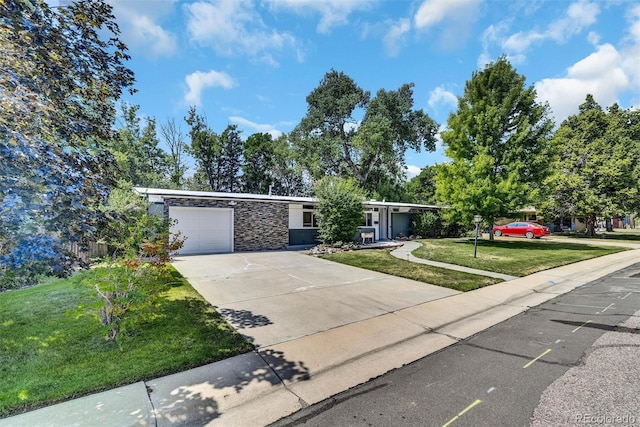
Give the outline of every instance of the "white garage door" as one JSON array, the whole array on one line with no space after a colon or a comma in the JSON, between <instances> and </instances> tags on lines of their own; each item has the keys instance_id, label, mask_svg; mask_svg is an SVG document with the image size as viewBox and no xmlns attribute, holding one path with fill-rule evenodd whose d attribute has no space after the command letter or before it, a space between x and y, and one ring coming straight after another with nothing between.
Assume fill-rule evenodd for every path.
<instances>
[{"instance_id":1,"label":"white garage door","mask_svg":"<svg viewBox=\"0 0 640 427\"><path fill-rule=\"evenodd\" d=\"M169 207L169 216L173 219L179 220L177 224L173 226L172 231L181 231L182 235L187 238L183 247L178 254L200 254L233 252L233 210L220 208L178 207Z\"/></svg>"}]
</instances>

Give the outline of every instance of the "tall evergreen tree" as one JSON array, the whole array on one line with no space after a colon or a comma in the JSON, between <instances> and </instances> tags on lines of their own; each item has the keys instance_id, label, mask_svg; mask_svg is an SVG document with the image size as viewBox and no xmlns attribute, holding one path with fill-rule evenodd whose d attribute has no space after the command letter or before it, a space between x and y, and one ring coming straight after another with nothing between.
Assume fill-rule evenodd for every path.
<instances>
[{"instance_id":1,"label":"tall evergreen tree","mask_svg":"<svg viewBox=\"0 0 640 427\"><path fill-rule=\"evenodd\" d=\"M242 165L242 158L244 150L244 142L240 136L241 131L238 130L237 125L229 125L220 136L221 153L220 160L220 191L231 192L237 192L241 190L241 180L240 173Z\"/></svg>"},{"instance_id":2,"label":"tall evergreen tree","mask_svg":"<svg viewBox=\"0 0 640 427\"><path fill-rule=\"evenodd\" d=\"M536 200L538 195L538 188L548 171L549 140L553 125L548 116L548 106L536 103L536 90L531 86L525 88L525 77L519 74L505 58L501 57L495 62L488 65L481 71L474 72L471 79L465 83L464 95L458 98L458 111L449 115L448 130L442 133L447 155L452 161L439 167L437 177L437 197L452 207L448 215L469 224L475 214L480 214L491 228L497 218L509 215Z\"/></svg>"}]
</instances>

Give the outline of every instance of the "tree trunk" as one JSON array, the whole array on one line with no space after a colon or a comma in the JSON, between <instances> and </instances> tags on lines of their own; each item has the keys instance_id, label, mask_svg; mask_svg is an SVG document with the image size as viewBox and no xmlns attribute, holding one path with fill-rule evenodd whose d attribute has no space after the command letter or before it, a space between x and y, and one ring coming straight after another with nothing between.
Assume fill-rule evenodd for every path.
<instances>
[{"instance_id":1,"label":"tree trunk","mask_svg":"<svg viewBox=\"0 0 640 427\"><path fill-rule=\"evenodd\" d=\"M609 232L613 232L613 223L611 218L607 218L606 221L606 231Z\"/></svg>"},{"instance_id":2,"label":"tree trunk","mask_svg":"<svg viewBox=\"0 0 640 427\"><path fill-rule=\"evenodd\" d=\"M590 237L591 237L595 236L596 216L593 214L591 214L586 216L586 235Z\"/></svg>"}]
</instances>

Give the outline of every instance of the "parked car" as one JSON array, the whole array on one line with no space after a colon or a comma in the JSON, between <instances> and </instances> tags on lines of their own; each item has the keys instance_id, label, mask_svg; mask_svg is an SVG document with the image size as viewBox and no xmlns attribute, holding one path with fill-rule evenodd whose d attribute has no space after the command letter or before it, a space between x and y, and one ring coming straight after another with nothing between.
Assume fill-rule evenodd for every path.
<instances>
[{"instance_id":1,"label":"parked car","mask_svg":"<svg viewBox=\"0 0 640 427\"><path fill-rule=\"evenodd\" d=\"M549 228L536 223L524 222L514 222L500 226L494 226L493 231L495 236L507 235L512 236L524 236L530 239L537 238L550 234Z\"/></svg>"}]
</instances>

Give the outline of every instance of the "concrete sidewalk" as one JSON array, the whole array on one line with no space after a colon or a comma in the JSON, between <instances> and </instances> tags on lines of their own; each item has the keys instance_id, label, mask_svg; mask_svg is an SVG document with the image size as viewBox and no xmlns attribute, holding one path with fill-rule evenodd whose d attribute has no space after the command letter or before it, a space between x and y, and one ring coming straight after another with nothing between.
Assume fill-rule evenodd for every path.
<instances>
[{"instance_id":1,"label":"concrete sidewalk","mask_svg":"<svg viewBox=\"0 0 640 427\"><path fill-rule=\"evenodd\" d=\"M630 250L553 269L465 293L454 294L337 327L275 344L261 347L255 351L219 362L176 374L107 391L1 420L0 426L106 426L155 425L259 426L268 424L301 408L312 404L437 351L575 288L640 261L640 250Z\"/></svg>"},{"instance_id":2,"label":"concrete sidewalk","mask_svg":"<svg viewBox=\"0 0 640 427\"><path fill-rule=\"evenodd\" d=\"M451 264L415 257L411 252L423 245L414 241L408 241L401 247L390 252L392 255L398 258L417 263L453 270L479 275L507 280L505 281L516 279L516 277L504 274L482 270Z\"/></svg>"}]
</instances>

